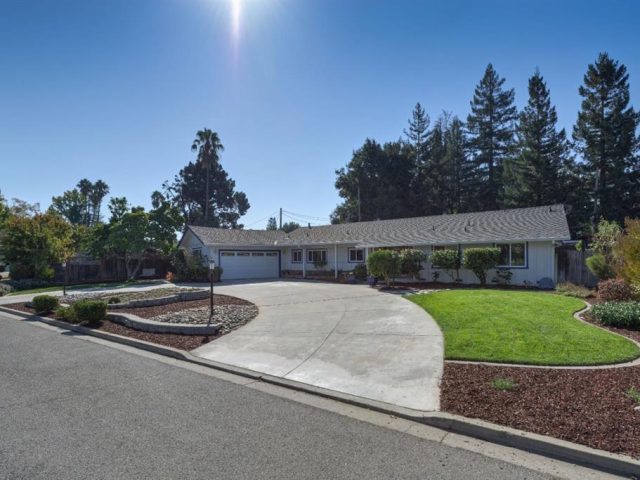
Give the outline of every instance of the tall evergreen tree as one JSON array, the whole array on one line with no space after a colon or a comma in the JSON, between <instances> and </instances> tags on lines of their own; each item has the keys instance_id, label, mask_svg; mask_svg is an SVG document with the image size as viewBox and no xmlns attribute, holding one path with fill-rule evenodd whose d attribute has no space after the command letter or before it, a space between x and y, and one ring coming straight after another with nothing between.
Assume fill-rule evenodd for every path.
<instances>
[{"instance_id":1,"label":"tall evergreen tree","mask_svg":"<svg viewBox=\"0 0 640 480\"><path fill-rule=\"evenodd\" d=\"M266 227L266 230L275 231L273 230L278 230L278 227L277 222L275 217L269 217L268 220Z\"/></svg>"},{"instance_id":2,"label":"tall evergreen tree","mask_svg":"<svg viewBox=\"0 0 640 480\"><path fill-rule=\"evenodd\" d=\"M463 122L458 117L454 116L448 123L445 135L445 159L444 163L446 168L445 181L446 186L444 196L445 203L443 213L459 213L465 211L470 203L470 199L464 197L464 168L467 162L466 151L466 147L467 141Z\"/></svg>"},{"instance_id":3,"label":"tall evergreen tree","mask_svg":"<svg viewBox=\"0 0 640 480\"><path fill-rule=\"evenodd\" d=\"M564 129L557 131L557 115L555 107L551 103L550 94L545 81L540 72L536 71L528 83L529 99L527 105L520 114L517 130L517 154L505 162L505 205L514 207L537 206L566 202L568 197L567 184L575 168Z\"/></svg>"},{"instance_id":4,"label":"tall evergreen tree","mask_svg":"<svg viewBox=\"0 0 640 480\"><path fill-rule=\"evenodd\" d=\"M409 129L403 131L409 143L413 146L415 153L416 166L419 167L426 162L427 148L429 131L430 119L425 110L419 102L417 102L412 112L412 118L408 121Z\"/></svg>"},{"instance_id":5,"label":"tall evergreen tree","mask_svg":"<svg viewBox=\"0 0 640 480\"><path fill-rule=\"evenodd\" d=\"M573 130L573 137L578 152L582 158L587 178L592 191L592 222L594 226L602 218L622 223L625 216L636 216L640 213L634 199L639 187L637 179L638 161L636 155L638 147L637 129L640 117L629 104L630 98L628 76L626 66L609 57L608 53L601 53L594 64L590 64L584 77L584 83L578 90L583 99L577 121Z\"/></svg>"},{"instance_id":6,"label":"tall evergreen tree","mask_svg":"<svg viewBox=\"0 0 640 480\"><path fill-rule=\"evenodd\" d=\"M419 187L419 197L422 202L420 215L435 215L443 213L446 209L445 205L448 186L446 158L446 133L448 128L449 116L445 111L436 121L433 128L429 133L427 145L427 161L420 172Z\"/></svg>"},{"instance_id":7,"label":"tall evergreen tree","mask_svg":"<svg viewBox=\"0 0 640 480\"><path fill-rule=\"evenodd\" d=\"M514 141L514 125L517 118L517 112L514 102L515 93L513 89L505 90L503 86L506 80L498 75L491 64L489 64L480 83L476 86L467 123L469 139L468 143L470 162L466 188L475 200L475 204L470 207L475 210L495 209L500 207L502 199L502 173L504 160L512 153Z\"/></svg>"}]
</instances>

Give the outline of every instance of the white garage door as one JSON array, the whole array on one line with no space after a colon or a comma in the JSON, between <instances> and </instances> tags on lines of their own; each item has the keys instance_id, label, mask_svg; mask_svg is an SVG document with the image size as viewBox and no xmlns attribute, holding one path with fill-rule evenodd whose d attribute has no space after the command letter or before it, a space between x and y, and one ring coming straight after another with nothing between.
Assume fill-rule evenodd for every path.
<instances>
[{"instance_id":1,"label":"white garage door","mask_svg":"<svg viewBox=\"0 0 640 480\"><path fill-rule=\"evenodd\" d=\"M275 278L279 276L279 253L272 251L238 251L224 250L220 252L220 265L223 269L222 280L250 279L267 278Z\"/></svg>"}]
</instances>

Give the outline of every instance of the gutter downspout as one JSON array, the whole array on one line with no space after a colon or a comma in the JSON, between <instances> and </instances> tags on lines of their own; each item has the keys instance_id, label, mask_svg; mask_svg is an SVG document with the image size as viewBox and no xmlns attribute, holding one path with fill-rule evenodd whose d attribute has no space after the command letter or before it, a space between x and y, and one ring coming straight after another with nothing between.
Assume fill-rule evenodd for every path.
<instances>
[{"instance_id":1,"label":"gutter downspout","mask_svg":"<svg viewBox=\"0 0 640 480\"><path fill-rule=\"evenodd\" d=\"M303 274L303 278L306 278L306 260L307 256L306 253L306 249L304 246L302 249L303 259L302 266Z\"/></svg>"},{"instance_id":2,"label":"gutter downspout","mask_svg":"<svg viewBox=\"0 0 640 480\"><path fill-rule=\"evenodd\" d=\"M338 243L334 244L334 271L335 279L338 279L338 269L337 244Z\"/></svg>"}]
</instances>

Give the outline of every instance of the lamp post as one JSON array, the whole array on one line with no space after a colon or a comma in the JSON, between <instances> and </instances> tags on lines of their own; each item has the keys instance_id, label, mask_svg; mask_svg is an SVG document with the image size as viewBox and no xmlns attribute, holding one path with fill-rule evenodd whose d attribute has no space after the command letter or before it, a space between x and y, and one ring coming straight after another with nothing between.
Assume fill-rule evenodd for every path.
<instances>
[{"instance_id":1,"label":"lamp post","mask_svg":"<svg viewBox=\"0 0 640 480\"><path fill-rule=\"evenodd\" d=\"M214 279L213 281L215 267L216 267L215 261L211 260L209 262L210 285L210 314L209 321L210 323L213 317L213 287Z\"/></svg>"},{"instance_id":2,"label":"lamp post","mask_svg":"<svg viewBox=\"0 0 640 480\"><path fill-rule=\"evenodd\" d=\"M64 271L63 291L63 296L66 296L66 288L68 279L67 274L67 262L63 260L62 264L61 264Z\"/></svg>"}]
</instances>

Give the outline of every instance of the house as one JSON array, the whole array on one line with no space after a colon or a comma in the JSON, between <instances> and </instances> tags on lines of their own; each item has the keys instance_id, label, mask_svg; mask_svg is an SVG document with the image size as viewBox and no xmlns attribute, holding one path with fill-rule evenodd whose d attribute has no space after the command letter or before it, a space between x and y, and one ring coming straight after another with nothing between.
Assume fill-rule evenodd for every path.
<instances>
[{"instance_id":1,"label":"house","mask_svg":"<svg viewBox=\"0 0 640 480\"><path fill-rule=\"evenodd\" d=\"M223 276L224 280L242 279L277 278L284 272L299 272L304 278L319 271L337 277L340 272L351 271L358 264L365 263L368 255L376 248L418 248L428 255L435 249L456 248L462 252L466 248L491 246L500 247L502 254L500 267L508 268L512 273L511 284L534 284L543 278L556 279L556 247L571 238L563 204L538 207L361 222L300 228L288 234L282 231L248 230L236 230L191 226L187 227L179 246L193 253L198 253L213 260L224 269ZM430 280L438 267L425 261L420 277ZM470 271L460 270L463 283L476 283L477 279ZM441 272L439 281L449 281L448 276Z\"/></svg>"}]
</instances>

